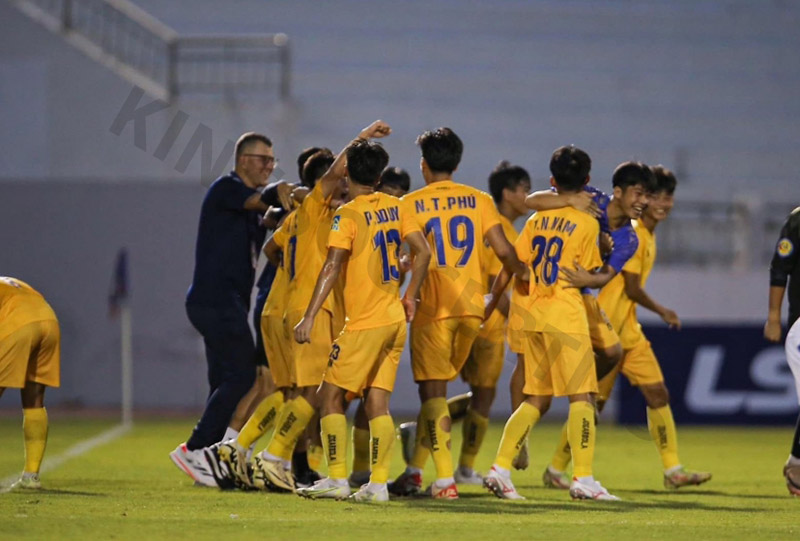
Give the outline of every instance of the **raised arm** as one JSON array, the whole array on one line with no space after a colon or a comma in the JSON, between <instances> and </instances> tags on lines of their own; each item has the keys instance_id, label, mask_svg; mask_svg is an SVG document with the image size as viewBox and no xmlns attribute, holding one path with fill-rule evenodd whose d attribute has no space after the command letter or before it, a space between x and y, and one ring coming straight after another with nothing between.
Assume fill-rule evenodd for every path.
<instances>
[{"instance_id":1,"label":"raised arm","mask_svg":"<svg viewBox=\"0 0 800 541\"><path fill-rule=\"evenodd\" d=\"M408 244L413 254L412 272L410 281L405 293L401 301L406 313L406 321L411 322L415 316L416 304L421 286L427 274L428 268L432 255L428 244L423 234L416 231L407 235L404 239Z\"/></svg>"},{"instance_id":2,"label":"raised arm","mask_svg":"<svg viewBox=\"0 0 800 541\"><path fill-rule=\"evenodd\" d=\"M625 283L625 294L632 300L643 307L659 315L670 328L680 329L681 323L676 313L672 310L661 305L651 298L641 286L641 275L624 271L622 272Z\"/></svg>"},{"instance_id":3,"label":"raised arm","mask_svg":"<svg viewBox=\"0 0 800 541\"><path fill-rule=\"evenodd\" d=\"M527 207L537 211L554 210L562 208L571 207L581 211L586 212L598 218L601 213L591 193L582 190L578 192L570 193L560 193L549 190L543 190L529 194L526 198L525 202Z\"/></svg>"},{"instance_id":4,"label":"raised arm","mask_svg":"<svg viewBox=\"0 0 800 541\"><path fill-rule=\"evenodd\" d=\"M346 262L349 257L350 251L341 248L329 247L326 260L319 274L313 294L304 316L294 329L295 340L299 343L303 343L310 342L310 336L315 317L333 288L339 276L342 265Z\"/></svg>"}]
</instances>

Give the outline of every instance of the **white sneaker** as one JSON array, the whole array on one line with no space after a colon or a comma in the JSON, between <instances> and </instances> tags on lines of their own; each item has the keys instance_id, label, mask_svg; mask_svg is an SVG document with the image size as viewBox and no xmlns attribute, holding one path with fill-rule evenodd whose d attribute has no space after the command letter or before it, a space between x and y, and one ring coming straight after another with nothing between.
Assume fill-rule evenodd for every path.
<instances>
[{"instance_id":1,"label":"white sneaker","mask_svg":"<svg viewBox=\"0 0 800 541\"><path fill-rule=\"evenodd\" d=\"M38 490L42 488L38 473L23 472L18 480L13 483L9 488L9 490Z\"/></svg>"},{"instance_id":2,"label":"white sneaker","mask_svg":"<svg viewBox=\"0 0 800 541\"><path fill-rule=\"evenodd\" d=\"M569 491L570 495L574 499L596 500L613 501L619 501L620 498L610 494L599 482L593 479L588 481L581 482L577 478L573 478Z\"/></svg>"},{"instance_id":3,"label":"white sneaker","mask_svg":"<svg viewBox=\"0 0 800 541\"><path fill-rule=\"evenodd\" d=\"M472 468L462 467L457 468L454 474L455 482L460 485L473 485L482 486L483 482L483 476L476 472Z\"/></svg>"},{"instance_id":4,"label":"white sneaker","mask_svg":"<svg viewBox=\"0 0 800 541\"><path fill-rule=\"evenodd\" d=\"M378 485L369 483L363 486L360 490L350 496L347 499L358 502L385 502L389 501L389 495L386 483Z\"/></svg>"},{"instance_id":5,"label":"white sneaker","mask_svg":"<svg viewBox=\"0 0 800 541\"><path fill-rule=\"evenodd\" d=\"M313 499L320 498L332 498L338 500L346 499L352 493L347 480L336 480L328 478L323 478L309 487L299 488L295 491L300 496Z\"/></svg>"},{"instance_id":6,"label":"white sneaker","mask_svg":"<svg viewBox=\"0 0 800 541\"><path fill-rule=\"evenodd\" d=\"M492 467L490 471L483 479L483 486L495 494L498 498L514 500L524 500L525 498L517 492L510 478L505 476Z\"/></svg>"},{"instance_id":7,"label":"white sneaker","mask_svg":"<svg viewBox=\"0 0 800 541\"><path fill-rule=\"evenodd\" d=\"M185 443L181 443L175 450L170 453L170 457L174 464L196 482L204 486L217 487L217 483L212 474L202 449L189 451Z\"/></svg>"}]
</instances>

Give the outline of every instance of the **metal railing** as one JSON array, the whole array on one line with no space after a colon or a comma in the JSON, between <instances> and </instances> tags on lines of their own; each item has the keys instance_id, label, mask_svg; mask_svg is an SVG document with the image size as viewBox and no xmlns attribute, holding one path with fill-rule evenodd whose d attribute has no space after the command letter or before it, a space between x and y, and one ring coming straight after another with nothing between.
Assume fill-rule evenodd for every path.
<instances>
[{"instance_id":1,"label":"metal railing","mask_svg":"<svg viewBox=\"0 0 800 541\"><path fill-rule=\"evenodd\" d=\"M156 97L169 101L178 95L195 92L231 92L261 90L276 86L281 99L290 97L290 76L291 60L289 39L285 34L271 34L240 36L182 36L127 0L11 0L19 9L53 31L61 34L76 47Z\"/></svg>"}]
</instances>

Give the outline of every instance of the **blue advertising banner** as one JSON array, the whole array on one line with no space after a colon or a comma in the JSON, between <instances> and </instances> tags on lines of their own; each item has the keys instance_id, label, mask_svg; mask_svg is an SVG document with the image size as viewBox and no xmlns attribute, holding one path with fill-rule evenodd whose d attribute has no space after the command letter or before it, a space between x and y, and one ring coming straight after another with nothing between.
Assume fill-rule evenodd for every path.
<instances>
[{"instance_id":1,"label":"blue advertising banner","mask_svg":"<svg viewBox=\"0 0 800 541\"><path fill-rule=\"evenodd\" d=\"M793 378L786 361L783 346L769 343L762 336L763 329L759 326L687 326L679 331L673 331L663 326L643 327L659 361L671 399L671 405L675 420L679 423L692 424L792 424L797 420L798 401ZM618 422L625 424L646 424L646 404L640 392L622 376L617 381L619 396Z\"/></svg>"}]
</instances>

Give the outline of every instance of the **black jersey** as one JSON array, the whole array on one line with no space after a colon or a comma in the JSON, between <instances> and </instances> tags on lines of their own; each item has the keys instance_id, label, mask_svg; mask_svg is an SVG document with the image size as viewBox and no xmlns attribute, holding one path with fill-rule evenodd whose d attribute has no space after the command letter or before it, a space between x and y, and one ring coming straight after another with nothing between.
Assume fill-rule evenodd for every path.
<instances>
[{"instance_id":1,"label":"black jersey","mask_svg":"<svg viewBox=\"0 0 800 541\"><path fill-rule=\"evenodd\" d=\"M788 326L790 329L792 325L800 316L800 256L798 252L800 248L800 206L791 212L781 230L770 267L770 286L786 287L787 279L789 283L788 292L789 312Z\"/></svg>"}]
</instances>

